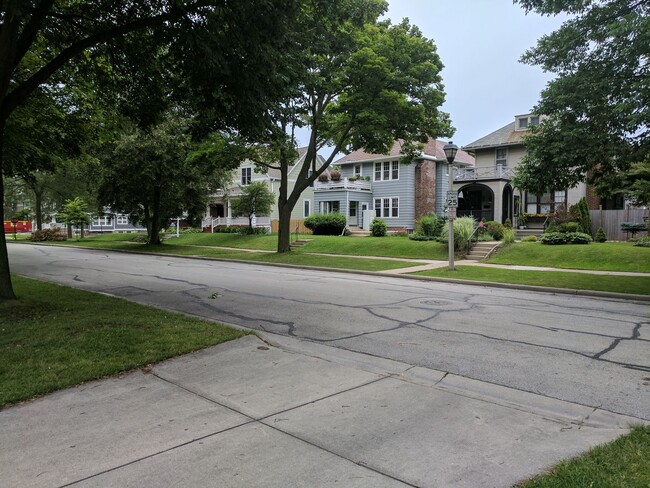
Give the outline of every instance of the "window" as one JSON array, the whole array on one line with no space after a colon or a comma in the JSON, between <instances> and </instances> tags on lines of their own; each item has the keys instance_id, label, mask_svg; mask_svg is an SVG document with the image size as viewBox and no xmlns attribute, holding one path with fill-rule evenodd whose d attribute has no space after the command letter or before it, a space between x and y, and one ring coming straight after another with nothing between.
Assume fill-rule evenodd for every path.
<instances>
[{"instance_id":1,"label":"window","mask_svg":"<svg viewBox=\"0 0 650 488\"><path fill-rule=\"evenodd\" d=\"M545 193L540 195L536 195L528 193L526 195L526 213L533 214L543 214L554 213L559 210L559 207L566 204L567 191L557 191L553 193Z\"/></svg>"},{"instance_id":2,"label":"window","mask_svg":"<svg viewBox=\"0 0 650 488\"><path fill-rule=\"evenodd\" d=\"M386 161L382 163L380 162L375 163L374 170L374 181L380 181L399 180L399 161L395 161Z\"/></svg>"},{"instance_id":3,"label":"window","mask_svg":"<svg viewBox=\"0 0 650 488\"><path fill-rule=\"evenodd\" d=\"M507 166L507 148L497 148L496 151L496 164L498 165Z\"/></svg>"},{"instance_id":4,"label":"window","mask_svg":"<svg viewBox=\"0 0 650 488\"><path fill-rule=\"evenodd\" d=\"M353 172L355 177L358 177L362 175L362 165L360 164L355 164L354 167L354 172Z\"/></svg>"},{"instance_id":5,"label":"window","mask_svg":"<svg viewBox=\"0 0 650 488\"><path fill-rule=\"evenodd\" d=\"M127 215L119 214L117 217L116 221L117 225L128 225L128 217Z\"/></svg>"},{"instance_id":6,"label":"window","mask_svg":"<svg viewBox=\"0 0 650 488\"><path fill-rule=\"evenodd\" d=\"M376 198L374 201L375 209L375 213L376 217L381 218L397 218L399 215L399 198L395 197L390 197L388 198Z\"/></svg>"},{"instance_id":7,"label":"window","mask_svg":"<svg viewBox=\"0 0 650 488\"><path fill-rule=\"evenodd\" d=\"M308 174L307 177L308 179L312 177L313 172L310 168L310 170L308 170ZM309 182L309 187L313 187L314 186L314 182L313 180Z\"/></svg>"},{"instance_id":8,"label":"window","mask_svg":"<svg viewBox=\"0 0 650 488\"><path fill-rule=\"evenodd\" d=\"M529 116L517 117L517 125L516 130L523 130L533 126L538 126L540 122L540 117L536 115L531 115Z\"/></svg>"},{"instance_id":9,"label":"window","mask_svg":"<svg viewBox=\"0 0 650 488\"><path fill-rule=\"evenodd\" d=\"M252 169L251 167L247 167L245 168L241 168L241 185L244 186L248 185L251 183L252 175Z\"/></svg>"},{"instance_id":10,"label":"window","mask_svg":"<svg viewBox=\"0 0 650 488\"><path fill-rule=\"evenodd\" d=\"M357 215L358 202L356 201L350 201L349 204L349 216L352 217L356 217Z\"/></svg>"},{"instance_id":11,"label":"window","mask_svg":"<svg viewBox=\"0 0 650 488\"><path fill-rule=\"evenodd\" d=\"M304 200L304 207L303 216L306 218L310 216L311 202L310 200Z\"/></svg>"},{"instance_id":12,"label":"window","mask_svg":"<svg viewBox=\"0 0 650 488\"><path fill-rule=\"evenodd\" d=\"M112 224L112 217L110 216L105 216L101 217L97 217L92 220L92 225L97 226L111 226Z\"/></svg>"},{"instance_id":13,"label":"window","mask_svg":"<svg viewBox=\"0 0 650 488\"><path fill-rule=\"evenodd\" d=\"M340 202L338 201L325 201L320 203L321 207L321 214L336 213L340 211Z\"/></svg>"}]
</instances>

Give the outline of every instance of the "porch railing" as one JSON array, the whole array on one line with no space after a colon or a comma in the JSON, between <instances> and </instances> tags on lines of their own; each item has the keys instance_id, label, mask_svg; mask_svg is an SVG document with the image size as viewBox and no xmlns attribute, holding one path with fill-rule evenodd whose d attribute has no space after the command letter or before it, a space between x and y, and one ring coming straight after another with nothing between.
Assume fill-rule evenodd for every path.
<instances>
[{"instance_id":1,"label":"porch railing","mask_svg":"<svg viewBox=\"0 0 650 488\"><path fill-rule=\"evenodd\" d=\"M459 168L455 168L454 175L454 182L463 181L488 180L501 179L511 179L514 175L514 169L506 166L499 165L492 167Z\"/></svg>"},{"instance_id":2,"label":"porch railing","mask_svg":"<svg viewBox=\"0 0 650 488\"><path fill-rule=\"evenodd\" d=\"M202 222L202 228L210 228L213 232L215 227L226 226L249 226L249 221L247 217L235 217L237 218L229 217L205 217ZM253 227L271 227L271 219L269 216L253 217Z\"/></svg>"},{"instance_id":3,"label":"porch railing","mask_svg":"<svg viewBox=\"0 0 650 488\"><path fill-rule=\"evenodd\" d=\"M337 181L332 181L322 182L318 180L314 182L314 191L348 190L365 191L372 191L372 186L370 181L362 180L358 180L350 181L348 177L344 177Z\"/></svg>"}]
</instances>

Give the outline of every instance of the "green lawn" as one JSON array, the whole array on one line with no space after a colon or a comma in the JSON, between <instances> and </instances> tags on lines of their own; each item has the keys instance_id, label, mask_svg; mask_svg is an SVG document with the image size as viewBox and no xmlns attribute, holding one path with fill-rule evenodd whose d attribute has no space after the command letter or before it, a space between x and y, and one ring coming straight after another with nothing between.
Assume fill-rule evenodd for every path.
<instances>
[{"instance_id":1,"label":"green lawn","mask_svg":"<svg viewBox=\"0 0 650 488\"><path fill-rule=\"evenodd\" d=\"M219 324L153 308L106 296L14 276L13 283L19 300L0 301L0 406L27 399L86 381L110 375L240 337L247 333Z\"/></svg>"},{"instance_id":2,"label":"green lawn","mask_svg":"<svg viewBox=\"0 0 650 488\"><path fill-rule=\"evenodd\" d=\"M415 273L417 275L502 283L523 284L550 287L584 290L604 291L620 293L650 295L650 277L636 277L600 275L596 276L588 274L562 271L528 271L458 265L455 271L450 271L446 268L442 268Z\"/></svg>"},{"instance_id":3,"label":"green lawn","mask_svg":"<svg viewBox=\"0 0 650 488\"><path fill-rule=\"evenodd\" d=\"M519 242L499 250L497 254L486 262L497 264L503 264L598 270L641 272L650 273L650 248L635 247L630 243L593 243L586 245L544 245L538 242Z\"/></svg>"},{"instance_id":4,"label":"green lawn","mask_svg":"<svg viewBox=\"0 0 650 488\"><path fill-rule=\"evenodd\" d=\"M597 447L580 457L559 464L548 473L531 480L518 484L517 488L580 488L584 487L613 488L650 488L650 426L634 428L630 434L623 436L611 443Z\"/></svg>"}]
</instances>

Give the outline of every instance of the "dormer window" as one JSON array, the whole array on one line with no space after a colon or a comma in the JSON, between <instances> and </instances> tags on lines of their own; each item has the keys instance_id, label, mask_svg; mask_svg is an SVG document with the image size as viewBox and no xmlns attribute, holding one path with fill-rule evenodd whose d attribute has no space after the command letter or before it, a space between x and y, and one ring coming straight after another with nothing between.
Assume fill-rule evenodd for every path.
<instances>
[{"instance_id":1,"label":"dormer window","mask_svg":"<svg viewBox=\"0 0 650 488\"><path fill-rule=\"evenodd\" d=\"M517 117L517 121L516 126L517 130L525 130L533 126L538 126L540 121L540 117L536 115L527 115L523 116Z\"/></svg>"}]
</instances>

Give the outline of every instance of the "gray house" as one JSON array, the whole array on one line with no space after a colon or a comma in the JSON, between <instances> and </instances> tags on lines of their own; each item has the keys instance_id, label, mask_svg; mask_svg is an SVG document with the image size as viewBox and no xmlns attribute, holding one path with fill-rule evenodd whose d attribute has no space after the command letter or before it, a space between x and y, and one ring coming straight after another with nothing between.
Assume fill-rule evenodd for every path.
<instances>
[{"instance_id":1,"label":"gray house","mask_svg":"<svg viewBox=\"0 0 650 488\"><path fill-rule=\"evenodd\" d=\"M445 216L445 197L449 187L449 174L447 161L443 149L445 142L431 139L422 150L421 155L409 164L400 162L401 141L397 141L387 155L370 154L360 150L351 153L338 160L334 166L340 168L340 178L336 179L336 171L325 181L316 181L314 187L314 209L316 213L340 212L347 216L349 227L363 227L363 210L369 210L371 215L385 221L389 230L413 231L417 219L430 212ZM459 149L454 165L461 167L474 167L474 157Z\"/></svg>"}]
</instances>

